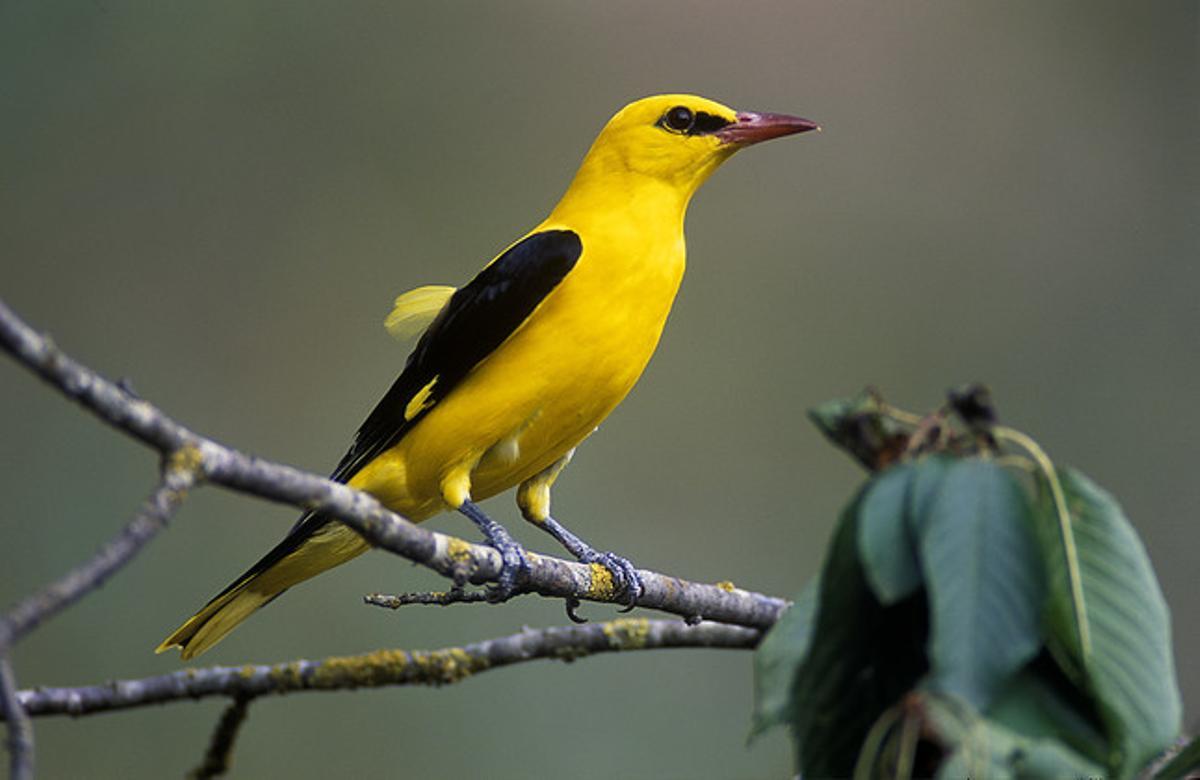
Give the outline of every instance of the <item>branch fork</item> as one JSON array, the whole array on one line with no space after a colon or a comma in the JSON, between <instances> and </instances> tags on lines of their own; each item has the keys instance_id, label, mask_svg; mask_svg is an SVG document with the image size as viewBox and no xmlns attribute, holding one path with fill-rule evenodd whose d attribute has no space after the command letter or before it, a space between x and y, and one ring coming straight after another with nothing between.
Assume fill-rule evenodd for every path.
<instances>
[{"instance_id":1,"label":"branch fork","mask_svg":"<svg viewBox=\"0 0 1200 780\"><path fill-rule=\"evenodd\" d=\"M225 772L236 734L251 700L265 693L455 682L477 672L537 658L573 659L601 652L672 647L752 648L789 605L785 600L735 588L728 583L704 584L639 569L644 589L636 605L674 614L685 620L626 619L594 624L535 630L465 646L429 652L389 650L358 656L264 666L214 667L91 687L18 690L9 659L11 647L43 622L84 597L129 563L170 521L193 487L207 483L303 509L329 512L373 545L431 569L450 579L454 586L446 593L366 596L366 603L393 608L409 604L475 603L488 597L466 591L464 585L496 582L501 571L501 556L490 547L421 528L346 485L234 450L193 432L133 392L128 380L111 382L61 351L48 336L35 332L0 299L0 346L44 381L111 426L161 453L161 478L132 519L90 559L0 615L0 713L7 724L11 776L16 780L32 778L34 761L31 715L81 715L178 700L220 695L234 699L215 732L204 762L191 773L198 778ZM528 571L518 591L566 600L570 610L582 600L617 603L612 574L605 568L530 553Z\"/></svg>"}]
</instances>

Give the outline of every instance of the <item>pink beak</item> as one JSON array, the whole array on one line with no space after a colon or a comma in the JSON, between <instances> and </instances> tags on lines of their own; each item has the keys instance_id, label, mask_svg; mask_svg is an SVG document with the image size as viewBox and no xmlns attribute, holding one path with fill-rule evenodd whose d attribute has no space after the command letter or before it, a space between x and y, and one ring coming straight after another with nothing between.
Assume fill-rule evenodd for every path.
<instances>
[{"instance_id":1,"label":"pink beak","mask_svg":"<svg viewBox=\"0 0 1200 780\"><path fill-rule=\"evenodd\" d=\"M714 135L724 142L741 146L745 146L780 137L815 130L821 130L820 126L810 120L783 114L748 112L738 112L737 121L715 132Z\"/></svg>"}]
</instances>

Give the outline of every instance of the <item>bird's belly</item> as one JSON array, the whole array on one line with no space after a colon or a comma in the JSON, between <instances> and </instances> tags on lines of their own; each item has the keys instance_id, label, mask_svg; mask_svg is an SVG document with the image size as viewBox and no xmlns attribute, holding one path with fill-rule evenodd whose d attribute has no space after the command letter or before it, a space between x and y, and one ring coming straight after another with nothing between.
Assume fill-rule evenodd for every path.
<instances>
[{"instance_id":1,"label":"bird's belly","mask_svg":"<svg viewBox=\"0 0 1200 780\"><path fill-rule=\"evenodd\" d=\"M405 489L392 500L380 497L396 510L419 519L446 508L446 498L465 491L478 501L514 486L552 465L589 435L633 387L655 349L673 298L674 288L657 297L658 305L622 300L616 302L582 298L566 284L522 328L476 368L405 436L389 455L403 463Z\"/></svg>"},{"instance_id":2,"label":"bird's belly","mask_svg":"<svg viewBox=\"0 0 1200 780\"><path fill-rule=\"evenodd\" d=\"M410 491L420 495L444 495L446 482L465 472L469 478L470 496L478 500L500 493L548 467L590 434L630 390L645 361L616 356L589 357L580 349L569 354L559 346L552 350L526 348L518 349L492 355L404 438L408 443L407 471ZM526 354L540 356L537 362L522 359ZM539 335L530 333L528 342Z\"/></svg>"}]
</instances>

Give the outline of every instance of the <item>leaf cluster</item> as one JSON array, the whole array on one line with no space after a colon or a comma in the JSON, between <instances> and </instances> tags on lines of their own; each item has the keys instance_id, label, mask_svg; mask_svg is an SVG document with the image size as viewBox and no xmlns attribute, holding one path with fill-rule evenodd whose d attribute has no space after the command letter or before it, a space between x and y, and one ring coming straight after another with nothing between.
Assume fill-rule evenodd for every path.
<instances>
[{"instance_id":1,"label":"leaf cluster","mask_svg":"<svg viewBox=\"0 0 1200 780\"><path fill-rule=\"evenodd\" d=\"M790 728L796 750L797 770L805 776L1135 777L1179 738L1181 706L1171 649L1170 616L1144 547L1116 501L1081 473L1053 465L1033 440L996 424L985 390L954 393L948 406L923 418L893 409L872 393L826 405L811 414L820 428L874 472L841 513L820 573L763 641L756 655L755 734L780 723Z\"/></svg>"}]
</instances>

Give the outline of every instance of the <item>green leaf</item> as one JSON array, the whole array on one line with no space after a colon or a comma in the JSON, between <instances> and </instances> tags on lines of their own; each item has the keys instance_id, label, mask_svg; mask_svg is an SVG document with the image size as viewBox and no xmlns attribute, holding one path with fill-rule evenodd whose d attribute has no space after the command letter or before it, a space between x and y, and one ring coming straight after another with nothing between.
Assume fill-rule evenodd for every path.
<instances>
[{"instance_id":1,"label":"green leaf","mask_svg":"<svg viewBox=\"0 0 1200 780\"><path fill-rule=\"evenodd\" d=\"M1002 689L986 714L988 719L1024 737L1057 739L1089 760L1102 764L1108 759L1108 744L1098 715L1085 695L1076 689L1057 667L1049 655L1043 652Z\"/></svg>"},{"instance_id":2,"label":"green leaf","mask_svg":"<svg viewBox=\"0 0 1200 780\"><path fill-rule=\"evenodd\" d=\"M911 485L907 509L914 531L918 529L917 519L928 516L931 504L942 487L942 481L949 470L960 461L957 457L936 454L927 456L917 461L917 469Z\"/></svg>"},{"instance_id":3,"label":"green leaf","mask_svg":"<svg viewBox=\"0 0 1200 780\"><path fill-rule=\"evenodd\" d=\"M856 551L861 493L843 513L822 567L814 628L809 651L796 678L791 722L796 740L798 769L805 777L845 777L851 773L864 738L877 717L910 689L927 669L924 654L926 622L923 594L917 594L891 607L884 607L874 596L867 583Z\"/></svg>"},{"instance_id":4,"label":"green leaf","mask_svg":"<svg viewBox=\"0 0 1200 780\"><path fill-rule=\"evenodd\" d=\"M917 467L907 464L888 469L871 481L867 488L859 510L859 530L858 539L859 553L866 578L877 598L885 605L890 605L913 594L921 585L921 572L914 541L908 521L908 498Z\"/></svg>"},{"instance_id":5,"label":"green leaf","mask_svg":"<svg viewBox=\"0 0 1200 780\"><path fill-rule=\"evenodd\" d=\"M949 754L943 761L935 777L950 780L967 777L1010 778L1017 780L1041 780L1045 778L1096 778L1104 776L1103 768L1053 738L1030 737L1016 733L996 722L965 713L942 700L932 698L926 701L925 712L931 734L948 749Z\"/></svg>"},{"instance_id":6,"label":"green leaf","mask_svg":"<svg viewBox=\"0 0 1200 780\"><path fill-rule=\"evenodd\" d=\"M915 532L915 518L925 516L932 496L936 493L946 472L957 460L949 456L936 455L926 457L914 463L891 467L873 479L867 488L860 508L859 553L866 577L876 597L885 605L891 605L915 593L923 585Z\"/></svg>"},{"instance_id":7,"label":"green leaf","mask_svg":"<svg viewBox=\"0 0 1200 780\"><path fill-rule=\"evenodd\" d=\"M774 726L787 721L794 708L792 694L796 677L810 646L820 580L814 579L810 581L763 639L754 655L754 674L755 706L748 742Z\"/></svg>"},{"instance_id":8,"label":"green leaf","mask_svg":"<svg viewBox=\"0 0 1200 780\"><path fill-rule=\"evenodd\" d=\"M1185 780L1200 774L1200 738L1196 738L1186 745L1153 775L1154 780Z\"/></svg>"},{"instance_id":9,"label":"green leaf","mask_svg":"<svg viewBox=\"0 0 1200 780\"><path fill-rule=\"evenodd\" d=\"M1030 509L1026 496L1014 477L993 462L972 458L958 461L946 472L925 516L915 518L921 562L929 596L931 629L929 652L931 671L926 683L931 690L958 695L982 713L1000 689L1041 647L1041 617L1045 594L1042 563L1032 529Z\"/></svg>"},{"instance_id":10,"label":"green leaf","mask_svg":"<svg viewBox=\"0 0 1200 780\"><path fill-rule=\"evenodd\" d=\"M1081 473L1064 467L1056 471L1070 517L1078 563L1084 612L1076 616L1052 486L1044 479L1040 481L1037 524L1046 564L1049 592L1047 616L1053 647L1068 655L1068 669L1082 670L1084 686L1096 701L1114 751L1108 762L1116 776L1131 777L1172 742L1180 731L1181 705L1171 648L1169 612L1143 545L1115 500Z\"/></svg>"}]
</instances>

